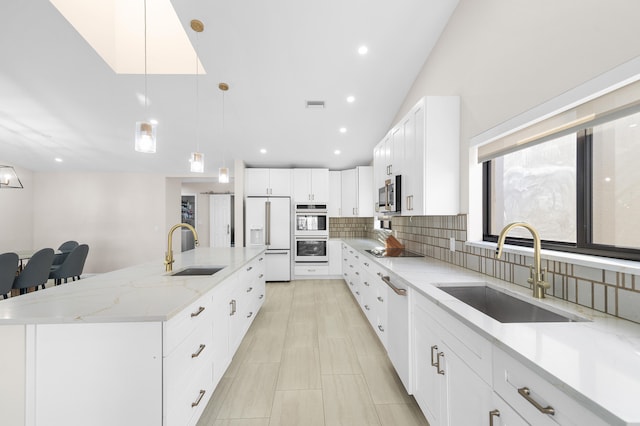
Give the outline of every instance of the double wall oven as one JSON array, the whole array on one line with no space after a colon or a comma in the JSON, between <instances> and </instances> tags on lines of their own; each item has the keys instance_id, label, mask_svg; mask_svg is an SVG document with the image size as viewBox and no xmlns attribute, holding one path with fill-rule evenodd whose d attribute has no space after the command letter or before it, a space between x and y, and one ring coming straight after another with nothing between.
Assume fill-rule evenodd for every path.
<instances>
[{"instance_id":1,"label":"double wall oven","mask_svg":"<svg viewBox=\"0 0 640 426\"><path fill-rule=\"evenodd\" d=\"M294 249L295 255L295 262L300 263L328 263L328 241L329 235L328 226L329 222L328 217L328 210L326 204L310 204L296 204L295 213L295 245Z\"/></svg>"}]
</instances>

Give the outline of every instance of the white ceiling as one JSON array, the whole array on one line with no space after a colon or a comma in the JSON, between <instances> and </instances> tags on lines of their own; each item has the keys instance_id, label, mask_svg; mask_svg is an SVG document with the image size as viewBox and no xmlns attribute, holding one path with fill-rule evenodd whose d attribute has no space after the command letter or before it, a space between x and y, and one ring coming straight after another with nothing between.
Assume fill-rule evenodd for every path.
<instances>
[{"instance_id":1,"label":"white ceiling","mask_svg":"<svg viewBox=\"0 0 640 426\"><path fill-rule=\"evenodd\" d=\"M232 167L234 159L243 159L248 166L349 168L371 162L373 146L385 135L408 91L459 0L316 0L172 0L178 17L199 54L206 75L200 74L197 98L195 75L148 75L148 114L139 101L145 87L143 74L116 74L48 0L1 0L0 5L0 161L38 171L142 171L189 177L189 152L196 150L196 131L198 127L200 151L205 153L205 176L214 176L223 162ZM150 118L158 119L158 153L144 154L133 151L134 122ZM188 23L195 18L206 24L197 41ZM305 109L306 100L325 100L325 110ZM230 89L224 96L224 128L222 117L222 94L217 87L219 82L228 82ZM369 53L362 57L356 52L359 46L368 45ZM357 97L354 103L345 102L348 95ZM200 118L196 125L196 97ZM347 127L347 133L339 133L339 127Z\"/></svg>"}]
</instances>

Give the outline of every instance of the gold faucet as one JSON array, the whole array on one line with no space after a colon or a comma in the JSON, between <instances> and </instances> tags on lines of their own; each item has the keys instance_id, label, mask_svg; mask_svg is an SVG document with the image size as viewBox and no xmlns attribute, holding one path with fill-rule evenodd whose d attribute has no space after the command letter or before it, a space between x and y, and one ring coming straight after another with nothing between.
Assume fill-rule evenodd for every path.
<instances>
[{"instance_id":1,"label":"gold faucet","mask_svg":"<svg viewBox=\"0 0 640 426\"><path fill-rule=\"evenodd\" d=\"M530 266L530 278L528 279L528 283L533 285L533 297L540 299L545 297L545 289L550 288L550 284L545 281L546 268L541 269L541 240L537 231L530 224L523 222L514 222L504 227L499 236L496 251L496 258L500 258L502 253L503 246L506 238L506 234L512 229L516 227L521 227L530 231L533 237L534 261L534 265Z\"/></svg>"},{"instance_id":2,"label":"gold faucet","mask_svg":"<svg viewBox=\"0 0 640 426\"><path fill-rule=\"evenodd\" d=\"M165 255L165 260L164 262L165 266L165 270L168 272L172 271L172 264L174 263L172 247L172 235L175 230L181 227L187 228L193 233L195 241L195 246L199 245L197 232L194 227L188 224L184 223L180 223L175 225L169 230L168 237L168 242L167 251Z\"/></svg>"}]
</instances>

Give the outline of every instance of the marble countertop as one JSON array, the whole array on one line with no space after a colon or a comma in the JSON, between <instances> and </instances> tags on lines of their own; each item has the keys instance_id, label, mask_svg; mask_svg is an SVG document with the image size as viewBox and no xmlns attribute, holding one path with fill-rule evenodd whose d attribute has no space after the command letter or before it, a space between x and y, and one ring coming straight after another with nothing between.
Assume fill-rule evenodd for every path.
<instances>
[{"instance_id":1,"label":"marble countertop","mask_svg":"<svg viewBox=\"0 0 640 426\"><path fill-rule=\"evenodd\" d=\"M430 258L377 258L363 251L380 245L378 241L366 239L343 239L344 242L387 269L393 274L449 313L559 389L584 405L611 424L640 425L640 405L637 400L640 393L640 325L574 304L551 297L540 300L534 299L529 289ZM501 323L469 306L438 288L456 283L485 283L515 296L551 310L579 316L589 321L564 323Z\"/></svg>"},{"instance_id":2,"label":"marble countertop","mask_svg":"<svg viewBox=\"0 0 640 426\"><path fill-rule=\"evenodd\" d=\"M198 248L186 252L174 254L173 272L192 266L226 266L223 270L211 276L171 276L166 272L162 259L87 278L0 301L0 325L13 324L36 324L114 322L166 321L205 294L264 251L263 248L240 248Z\"/></svg>"}]
</instances>

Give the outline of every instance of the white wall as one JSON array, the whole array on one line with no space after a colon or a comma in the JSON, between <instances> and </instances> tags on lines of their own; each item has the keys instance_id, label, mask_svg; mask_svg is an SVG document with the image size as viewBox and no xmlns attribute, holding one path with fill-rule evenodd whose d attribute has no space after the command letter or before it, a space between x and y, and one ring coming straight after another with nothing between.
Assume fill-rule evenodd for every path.
<instances>
[{"instance_id":1,"label":"white wall","mask_svg":"<svg viewBox=\"0 0 640 426\"><path fill-rule=\"evenodd\" d=\"M178 223L180 215L180 190L179 182L173 192L168 191L165 177L160 175L123 173L34 173L33 232L33 247L56 247L64 241L72 239L89 244L90 250L85 269L86 273L100 273L156 259L161 265L166 247L167 223Z\"/></svg>"},{"instance_id":2,"label":"white wall","mask_svg":"<svg viewBox=\"0 0 640 426\"><path fill-rule=\"evenodd\" d=\"M30 170L14 167L15 170L24 187L23 189L0 189L0 253L11 251L32 249L33 241L33 198L34 194L33 181L33 174ZM10 165L10 163L0 161L1 165Z\"/></svg>"},{"instance_id":3,"label":"white wall","mask_svg":"<svg viewBox=\"0 0 640 426\"><path fill-rule=\"evenodd\" d=\"M633 0L509 0L461 0L450 21L413 85L397 115L394 124L424 95L461 95L461 213L482 206L469 206L469 157L468 142L472 137L635 57L640 55L640 26L637 21L640 14L640 2Z\"/></svg>"}]
</instances>

